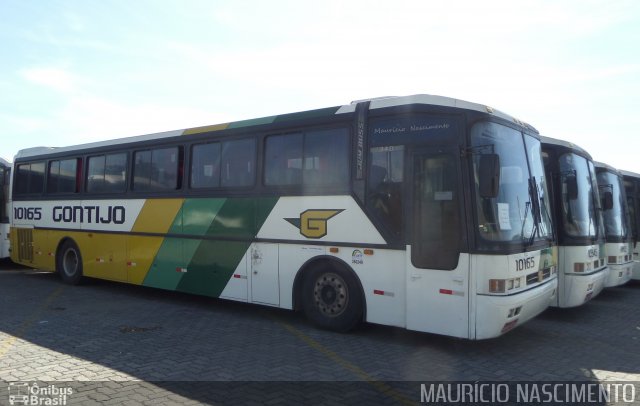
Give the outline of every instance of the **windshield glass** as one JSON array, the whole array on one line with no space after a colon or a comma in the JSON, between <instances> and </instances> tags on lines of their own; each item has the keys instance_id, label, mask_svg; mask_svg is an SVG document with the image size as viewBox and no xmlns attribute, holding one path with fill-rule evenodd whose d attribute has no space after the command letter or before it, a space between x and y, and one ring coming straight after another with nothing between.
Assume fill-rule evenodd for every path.
<instances>
[{"instance_id":1,"label":"windshield glass","mask_svg":"<svg viewBox=\"0 0 640 406\"><path fill-rule=\"evenodd\" d=\"M570 236L577 237L595 237L597 224L596 217L596 210L595 206L593 184L587 159L579 155L572 153L565 153L559 157L560 183L561 190L560 203L562 215L563 228L565 233ZM570 191L572 183L577 186L577 195L571 195Z\"/></svg>"},{"instance_id":2,"label":"windshield glass","mask_svg":"<svg viewBox=\"0 0 640 406\"><path fill-rule=\"evenodd\" d=\"M595 167L592 161L589 161L588 163L590 175L592 182L592 188L594 191L594 198L596 209L596 213L598 225L597 231L598 239L603 240L605 235L603 217L601 207L601 202L599 196L595 194L598 193L599 189Z\"/></svg>"},{"instance_id":3,"label":"windshield glass","mask_svg":"<svg viewBox=\"0 0 640 406\"><path fill-rule=\"evenodd\" d=\"M532 137L526 136L527 141L526 149L522 133L516 130L496 123L482 122L473 126L471 137L475 188L477 197L476 206L479 234L485 239L493 241L527 242L534 238L544 238L549 235L550 229L546 197L546 190L540 150L540 142ZM482 198L479 190L480 180L479 169L481 156L487 154L498 154L500 162L500 179L497 198ZM540 204L535 204L532 195L539 199ZM530 175L528 162L532 164L532 172ZM541 218L537 226L535 218ZM541 215L536 214L537 209ZM528 159L527 150L530 156Z\"/></svg>"},{"instance_id":4,"label":"windshield glass","mask_svg":"<svg viewBox=\"0 0 640 406\"><path fill-rule=\"evenodd\" d=\"M541 142L537 139L529 135L525 134L524 138L527 151L527 155L529 162L529 167L531 172L532 180L535 180L539 202L540 218L539 233L542 238L550 235L551 225L550 211L548 203L548 198L547 183L542 160Z\"/></svg>"},{"instance_id":5,"label":"windshield glass","mask_svg":"<svg viewBox=\"0 0 640 406\"><path fill-rule=\"evenodd\" d=\"M625 177L624 180L625 189L627 201L627 205L630 217L631 226L631 230L634 241L638 241L638 220L637 216L640 214L637 211L637 200L635 186L636 188L636 182L633 180Z\"/></svg>"},{"instance_id":6,"label":"windshield glass","mask_svg":"<svg viewBox=\"0 0 640 406\"><path fill-rule=\"evenodd\" d=\"M611 209L603 210L603 217L606 237L611 238L615 238L626 237L627 233L627 221L625 213L625 204L621 187L621 182L619 176L611 172L606 171L602 171L597 174L597 178L601 199L602 201L605 193L611 193L613 198L613 203Z\"/></svg>"}]
</instances>

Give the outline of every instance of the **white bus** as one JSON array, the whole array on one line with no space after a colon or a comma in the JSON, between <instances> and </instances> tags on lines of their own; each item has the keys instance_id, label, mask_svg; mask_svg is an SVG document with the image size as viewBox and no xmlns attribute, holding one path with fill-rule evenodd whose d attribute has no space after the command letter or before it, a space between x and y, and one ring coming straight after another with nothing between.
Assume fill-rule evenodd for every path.
<instances>
[{"instance_id":1,"label":"white bus","mask_svg":"<svg viewBox=\"0 0 640 406\"><path fill-rule=\"evenodd\" d=\"M11 164L0 157L0 259L9 257L10 245L9 221L10 197L10 184Z\"/></svg>"},{"instance_id":2,"label":"white bus","mask_svg":"<svg viewBox=\"0 0 640 406\"><path fill-rule=\"evenodd\" d=\"M633 264L631 243L632 237L630 227L629 214L622 177L619 171L612 167L603 163L595 162L600 198L603 209L603 216L605 232L605 253L609 270L609 276L605 283L605 287L610 287L622 285L630 280Z\"/></svg>"},{"instance_id":3,"label":"white bus","mask_svg":"<svg viewBox=\"0 0 640 406\"><path fill-rule=\"evenodd\" d=\"M628 171L621 171L624 182L631 223L631 233L633 238L632 251L634 265L632 273L632 279L636 280L640 280L640 246L639 242L640 236L640 174Z\"/></svg>"},{"instance_id":4,"label":"white bus","mask_svg":"<svg viewBox=\"0 0 640 406\"><path fill-rule=\"evenodd\" d=\"M558 295L553 305L559 307L574 307L584 304L602 291L609 272L604 257L604 234L598 194L598 188L594 164L590 155L577 145L564 141L546 137L542 137L543 160L550 185L551 208L556 237L558 242L558 272L559 284Z\"/></svg>"},{"instance_id":5,"label":"white bus","mask_svg":"<svg viewBox=\"0 0 640 406\"><path fill-rule=\"evenodd\" d=\"M553 245L539 135L532 126L487 106L444 97L418 95L367 100L330 108L62 148L36 148L19 152L14 163L12 258L15 262L59 273L67 283L77 283L85 276L303 311L313 324L343 332L363 321L471 339L497 337L544 311L555 297L557 250Z\"/></svg>"}]
</instances>

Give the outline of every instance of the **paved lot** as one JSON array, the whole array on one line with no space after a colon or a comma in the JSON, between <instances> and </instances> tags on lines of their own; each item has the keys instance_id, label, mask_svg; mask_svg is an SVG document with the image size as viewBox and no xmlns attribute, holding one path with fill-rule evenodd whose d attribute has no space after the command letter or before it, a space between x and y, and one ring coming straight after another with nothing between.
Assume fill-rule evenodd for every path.
<instances>
[{"instance_id":1,"label":"paved lot","mask_svg":"<svg viewBox=\"0 0 640 406\"><path fill-rule=\"evenodd\" d=\"M301 315L291 312L102 281L91 281L77 287L63 285L55 275L0 263L0 382L39 382L39 387L72 387L67 404L96 403L161 404L190 403L237 404L313 404L410 404L420 401L420 381L560 381L589 380L640 381L640 283L607 290L583 308L564 310L550 309L534 320L495 340L473 342L367 324L352 334L338 334L313 328ZM9 393L19 389L0 383L0 404L8 404Z\"/></svg>"}]
</instances>

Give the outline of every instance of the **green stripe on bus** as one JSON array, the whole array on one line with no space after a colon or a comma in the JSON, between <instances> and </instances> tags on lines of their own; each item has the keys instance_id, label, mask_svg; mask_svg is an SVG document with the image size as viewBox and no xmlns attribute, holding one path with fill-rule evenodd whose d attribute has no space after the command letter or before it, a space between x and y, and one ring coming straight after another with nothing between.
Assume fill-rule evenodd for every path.
<instances>
[{"instance_id":1,"label":"green stripe on bus","mask_svg":"<svg viewBox=\"0 0 640 406\"><path fill-rule=\"evenodd\" d=\"M188 266L188 272L181 275L183 275L175 289L179 291L215 297L219 297L226 286L250 245L250 242L238 241L208 240L202 240L194 254L192 259Z\"/></svg>"},{"instance_id":2,"label":"green stripe on bus","mask_svg":"<svg viewBox=\"0 0 640 406\"><path fill-rule=\"evenodd\" d=\"M311 118L325 117L335 115L340 107L329 107L331 108L326 108L295 113L285 114L277 116L274 122L279 123L279 122L296 120L313 119Z\"/></svg>"},{"instance_id":3,"label":"green stripe on bus","mask_svg":"<svg viewBox=\"0 0 640 406\"><path fill-rule=\"evenodd\" d=\"M200 240L173 238L165 238L144 280L143 285L167 289L175 289L184 275L178 269L186 269L189 261L192 257L200 244ZM226 201L226 197L218 199L188 199L184 202L168 232L173 235L179 234L196 235L205 235L219 211Z\"/></svg>"},{"instance_id":4,"label":"green stripe on bus","mask_svg":"<svg viewBox=\"0 0 640 406\"><path fill-rule=\"evenodd\" d=\"M182 214L183 221L182 224L182 233L188 235L205 235L219 212L228 199L224 198L206 198L202 199L186 199L183 205Z\"/></svg>"},{"instance_id":5,"label":"green stripe on bus","mask_svg":"<svg viewBox=\"0 0 640 406\"><path fill-rule=\"evenodd\" d=\"M216 297L220 296L250 245L250 241L230 241L202 240L188 265L188 272L184 273L176 289L180 291ZM278 197L269 197L267 198L238 198L228 199L215 218L206 234L211 237L231 237L253 239L268 217L277 201Z\"/></svg>"},{"instance_id":6,"label":"green stripe on bus","mask_svg":"<svg viewBox=\"0 0 640 406\"><path fill-rule=\"evenodd\" d=\"M246 127L255 126L264 124L268 124L273 123L277 116L269 116L271 117L266 117L254 119L245 120L236 122L229 123L227 128L230 129Z\"/></svg>"}]
</instances>

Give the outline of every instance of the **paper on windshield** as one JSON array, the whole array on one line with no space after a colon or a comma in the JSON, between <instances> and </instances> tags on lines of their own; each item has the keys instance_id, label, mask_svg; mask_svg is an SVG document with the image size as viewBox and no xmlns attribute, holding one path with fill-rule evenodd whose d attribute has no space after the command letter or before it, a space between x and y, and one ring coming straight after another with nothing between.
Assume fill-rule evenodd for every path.
<instances>
[{"instance_id":1,"label":"paper on windshield","mask_svg":"<svg viewBox=\"0 0 640 406\"><path fill-rule=\"evenodd\" d=\"M509 203L497 203L498 213L498 221L500 230L511 230L511 227L509 211Z\"/></svg>"}]
</instances>

